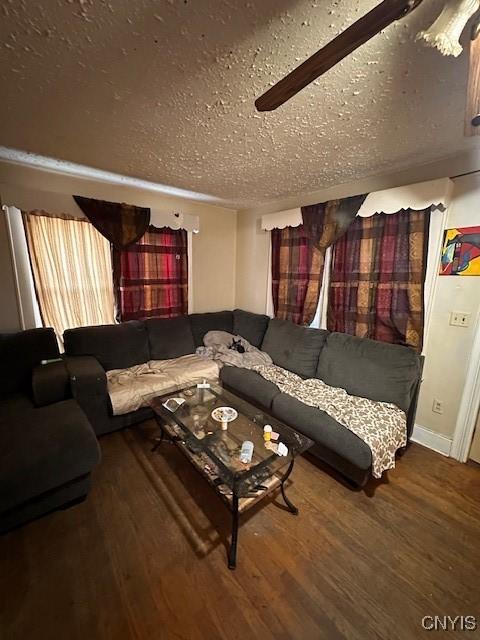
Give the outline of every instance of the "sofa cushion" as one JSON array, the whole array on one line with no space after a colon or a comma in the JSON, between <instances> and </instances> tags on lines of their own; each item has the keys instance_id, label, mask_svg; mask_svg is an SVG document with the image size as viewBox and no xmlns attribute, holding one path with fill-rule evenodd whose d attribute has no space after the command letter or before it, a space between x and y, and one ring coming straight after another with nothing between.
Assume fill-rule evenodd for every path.
<instances>
[{"instance_id":1,"label":"sofa cushion","mask_svg":"<svg viewBox=\"0 0 480 640\"><path fill-rule=\"evenodd\" d=\"M59 357L58 343L53 329L49 328L39 328L8 334L0 334L0 396L21 391L29 392L31 388L32 369L45 359L53 359Z\"/></svg>"},{"instance_id":2,"label":"sofa cushion","mask_svg":"<svg viewBox=\"0 0 480 640\"><path fill-rule=\"evenodd\" d=\"M370 469L372 462L371 449L359 437L331 417L323 411L307 405L288 395L281 393L273 398L272 412L274 416L310 438L319 446L334 452L340 457L347 460L349 464L366 472Z\"/></svg>"},{"instance_id":3,"label":"sofa cushion","mask_svg":"<svg viewBox=\"0 0 480 640\"><path fill-rule=\"evenodd\" d=\"M104 325L78 328L65 331L64 336L65 353L70 356L86 355L95 357L106 371L113 369L125 368L146 362L150 359L147 334L144 322L134 320L114 325Z\"/></svg>"},{"instance_id":4,"label":"sofa cushion","mask_svg":"<svg viewBox=\"0 0 480 640\"><path fill-rule=\"evenodd\" d=\"M341 333L331 333L321 353L316 375L327 384L345 389L349 394L364 397L373 400L393 403L406 412L410 405L421 370L421 358L410 348L357 337Z\"/></svg>"},{"instance_id":5,"label":"sofa cushion","mask_svg":"<svg viewBox=\"0 0 480 640\"><path fill-rule=\"evenodd\" d=\"M14 393L5 398L0 398L0 424L7 420L14 420L22 412L33 410L35 406L33 399L28 395L24 393Z\"/></svg>"},{"instance_id":6,"label":"sofa cushion","mask_svg":"<svg viewBox=\"0 0 480 640\"><path fill-rule=\"evenodd\" d=\"M279 388L273 383L265 379L257 373L247 369L229 366L224 366L220 372L220 378L225 386L254 404L258 405L263 408L269 410L272 404L273 398L280 393Z\"/></svg>"},{"instance_id":7,"label":"sofa cushion","mask_svg":"<svg viewBox=\"0 0 480 640\"><path fill-rule=\"evenodd\" d=\"M299 326L287 321L276 319L271 319L262 344L262 350L267 352L271 356L274 363L279 366L289 370L305 378L314 377L316 370L320 353L328 335L327 331Z\"/></svg>"},{"instance_id":8,"label":"sofa cushion","mask_svg":"<svg viewBox=\"0 0 480 640\"><path fill-rule=\"evenodd\" d=\"M145 320L145 325L147 330L151 360L159 360L176 358L181 356L194 353L195 347L190 322L186 316L181 316L176 318L153 318Z\"/></svg>"},{"instance_id":9,"label":"sofa cushion","mask_svg":"<svg viewBox=\"0 0 480 640\"><path fill-rule=\"evenodd\" d=\"M198 313L188 315L191 326L194 339L195 348L203 345L203 338L206 333L210 331L225 331L229 333L233 332L233 311L219 311L221 312Z\"/></svg>"},{"instance_id":10,"label":"sofa cushion","mask_svg":"<svg viewBox=\"0 0 480 640\"><path fill-rule=\"evenodd\" d=\"M268 326L269 320L269 316L249 312L238 309L233 310L233 334L242 336L252 345L259 348L262 343L264 336Z\"/></svg>"},{"instance_id":11,"label":"sofa cushion","mask_svg":"<svg viewBox=\"0 0 480 640\"><path fill-rule=\"evenodd\" d=\"M2 401L0 424L0 512L21 504L34 497L43 494L90 472L99 459L99 447L94 433L84 413L73 399L40 408L29 408L29 403L15 395L10 400Z\"/></svg>"},{"instance_id":12,"label":"sofa cushion","mask_svg":"<svg viewBox=\"0 0 480 640\"><path fill-rule=\"evenodd\" d=\"M156 360L130 369L107 372L108 384L108 391L114 416L127 414L144 407L148 407L151 400L157 396L162 395L209 380L216 382L218 378L219 370L217 363L209 359L202 358L194 354L188 354L181 357L168 360Z\"/></svg>"}]
</instances>

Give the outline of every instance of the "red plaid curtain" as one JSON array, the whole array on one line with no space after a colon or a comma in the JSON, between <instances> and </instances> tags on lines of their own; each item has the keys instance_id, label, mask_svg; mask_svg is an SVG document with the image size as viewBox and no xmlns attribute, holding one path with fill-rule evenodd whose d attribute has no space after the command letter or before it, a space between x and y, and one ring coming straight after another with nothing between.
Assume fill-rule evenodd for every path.
<instances>
[{"instance_id":1,"label":"red plaid curtain","mask_svg":"<svg viewBox=\"0 0 480 640\"><path fill-rule=\"evenodd\" d=\"M325 250L344 233L355 217L366 196L360 195L333 201L302 207L303 224L297 227L288 227L281 229L273 229L271 233L272 251L272 290L275 314L277 318L289 320L297 324L310 325L314 318L317 309L323 274Z\"/></svg>"},{"instance_id":2,"label":"red plaid curtain","mask_svg":"<svg viewBox=\"0 0 480 640\"><path fill-rule=\"evenodd\" d=\"M328 329L387 342L408 345L421 352L423 337L424 308L423 291L426 270L430 209L423 211L408 210L392 214L376 214L369 218L357 217L340 240L336 242L332 261L328 311Z\"/></svg>"},{"instance_id":3,"label":"red plaid curtain","mask_svg":"<svg viewBox=\"0 0 480 640\"><path fill-rule=\"evenodd\" d=\"M119 316L122 321L155 317L169 318L188 313L188 276L187 233L184 229L156 228L151 226L138 242L121 251L114 250L114 279L116 283Z\"/></svg>"},{"instance_id":4,"label":"red plaid curtain","mask_svg":"<svg viewBox=\"0 0 480 640\"><path fill-rule=\"evenodd\" d=\"M305 300L309 283L312 278L319 277L319 274L312 274L311 269L313 253L313 246L310 241L308 232L303 225L296 227L286 227L282 229L272 229L271 233L272 253L272 292L275 317L289 320L297 324L302 323Z\"/></svg>"}]
</instances>

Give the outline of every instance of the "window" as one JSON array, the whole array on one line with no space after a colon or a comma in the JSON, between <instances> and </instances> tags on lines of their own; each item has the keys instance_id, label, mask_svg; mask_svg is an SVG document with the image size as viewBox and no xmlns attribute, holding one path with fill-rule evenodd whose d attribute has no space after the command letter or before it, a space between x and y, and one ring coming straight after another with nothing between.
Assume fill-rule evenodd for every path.
<instances>
[{"instance_id":1,"label":"window","mask_svg":"<svg viewBox=\"0 0 480 640\"><path fill-rule=\"evenodd\" d=\"M327 327L331 331L337 331L391 343L408 345L421 350L423 340L424 314L423 292L427 261L428 233L430 217L430 208L421 211L405 210L392 214L378 213L370 217L357 217L340 239L335 243L331 271Z\"/></svg>"},{"instance_id":2,"label":"window","mask_svg":"<svg viewBox=\"0 0 480 640\"><path fill-rule=\"evenodd\" d=\"M43 324L54 328L60 343L65 329L88 325L108 324L114 322L114 299L110 243L87 221L68 217L54 217L42 212L34 211L23 216L35 287Z\"/></svg>"},{"instance_id":3,"label":"window","mask_svg":"<svg viewBox=\"0 0 480 640\"><path fill-rule=\"evenodd\" d=\"M188 313L188 243L187 232L183 229L158 228L151 226L140 240L121 251L115 252L115 280L118 284L118 297L120 317L122 321L134 319L145 319L151 317L169 318Z\"/></svg>"}]
</instances>

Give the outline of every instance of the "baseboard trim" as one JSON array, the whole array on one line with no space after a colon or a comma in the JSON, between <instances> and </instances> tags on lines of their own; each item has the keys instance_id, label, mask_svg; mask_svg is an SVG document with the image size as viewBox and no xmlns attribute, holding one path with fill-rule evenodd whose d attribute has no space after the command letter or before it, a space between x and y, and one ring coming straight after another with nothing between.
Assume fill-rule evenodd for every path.
<instances>
[{"instance_id":1,"label":"baseboard trim","mask_svg":"<svg viewBox=\"0 0 480 640\"><path fill-rule=\"evenodd\" d=\"M411 441L431 449L436 452L449 458L452 445L452 438L443 435L432 431L420 425L415 424L411 438Z\"/></svg>"}]
</instances>

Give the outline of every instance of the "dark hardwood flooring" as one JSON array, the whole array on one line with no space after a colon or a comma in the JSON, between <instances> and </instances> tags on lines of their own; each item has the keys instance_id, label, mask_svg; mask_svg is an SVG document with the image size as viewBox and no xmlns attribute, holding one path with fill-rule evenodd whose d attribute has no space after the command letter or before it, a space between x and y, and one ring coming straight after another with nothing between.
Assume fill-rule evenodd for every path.
<instances>
[{"instance_id":1,"label":"dark hardwood flooring","mask_svg":"<svg viewBox=\"0 0 480 640\"><path fill-rule=\"evenodd\" d=\"M421 629L421 618L427 615L476 615L480 624L480 466L463 465L412 444L386 482L373 483L364 491L354 491L306 458L298 460L287 492L300 510L298 518L279 507L281 498L258 506L242 518L237 571L231 573L225 564L230 519L224 506L173 445L165 444L153 455L149 450L156 427L152 421L138 427L101 438L103 460L94 475L93 489L85 502L69 510L54 513L0 538L0 640L124 640L260 639L265 640L350 639L354 640L477 637L480 632L428 632Z\"/></svg>"}]
</instances>

